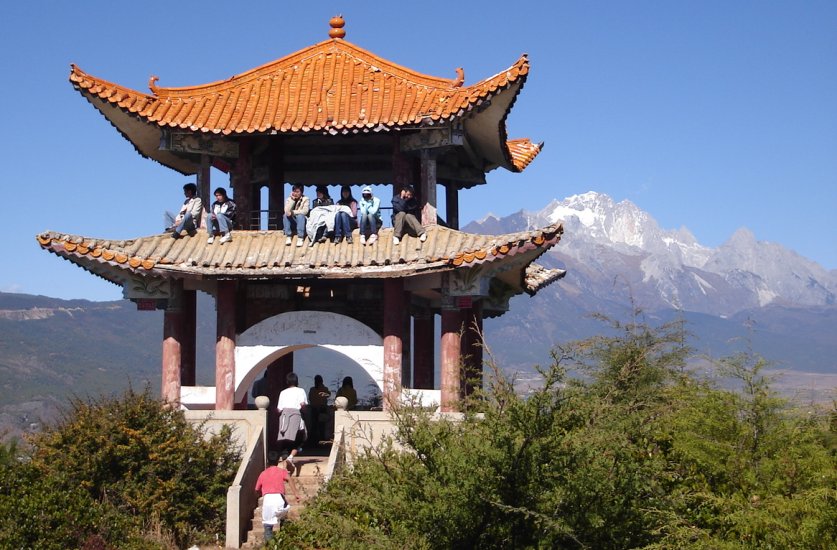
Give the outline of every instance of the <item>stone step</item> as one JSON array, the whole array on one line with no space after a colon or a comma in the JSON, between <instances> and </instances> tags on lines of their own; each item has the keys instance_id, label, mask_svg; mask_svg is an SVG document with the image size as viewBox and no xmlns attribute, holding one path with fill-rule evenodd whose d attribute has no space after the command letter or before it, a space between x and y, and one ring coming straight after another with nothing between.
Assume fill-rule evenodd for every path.
<instances>
[{"instance_id":1,"label":"stone step","mask_svg":"<svg viewBox=\"0 0 837 550\"><path fill-rule=\"evenodd\" d=\"M325 470L329 457L315 456L299 456L294 461L295 468L291 476L301 498L297 499L290 487L286 485L286 498L291 506L291 510L288 519L293 520L298 518L306 503L310 499L317 493L323 482ZM261 521L262 507L262 498L260 498L253 515L251 527L248 531L246 540L241 548L260 548L264 540L264 529Z\"/></svg>"}]
</instances>

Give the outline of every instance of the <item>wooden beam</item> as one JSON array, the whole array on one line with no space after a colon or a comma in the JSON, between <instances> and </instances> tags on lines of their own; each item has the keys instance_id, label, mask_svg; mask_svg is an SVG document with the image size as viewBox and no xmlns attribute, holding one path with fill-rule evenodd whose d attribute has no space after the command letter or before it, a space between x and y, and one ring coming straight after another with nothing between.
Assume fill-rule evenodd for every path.
<instances>
[{"instance_id":1,"label":"wooden beam","mask_svg":"<svg viewBox=\"0 0 837 550\"><path fill-rule=\"evenodd\" d=\"M228 138L220 137L216 135L173 132L164 130L159 149L176 153L199 154L206 154L211 156L232 159L239 158L239 146L237 142Z\"/></svg>"}]
</instances>

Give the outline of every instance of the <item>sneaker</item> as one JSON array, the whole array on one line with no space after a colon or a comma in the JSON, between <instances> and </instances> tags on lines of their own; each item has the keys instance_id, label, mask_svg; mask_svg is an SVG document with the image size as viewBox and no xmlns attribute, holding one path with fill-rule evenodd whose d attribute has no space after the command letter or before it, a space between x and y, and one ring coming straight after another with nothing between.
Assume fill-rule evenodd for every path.
<instances>
[{"instance_id":1,"label":"sneaker","mask_svg":"<svg viewBox=\"0 0 837 550\"><path fill-rule=\"evenodd\" d=\"M423 233L419 236L419 240L422 242L425 242L427 238L427 236L426 232L424 233Z\"/></svg>"},{"instance_id":2,"label":"sneaker","mask_svg":"<svg viewBox=\"0 0 837 550\"><path fill-rule=\"evenodd\" d=\"M351 235L347 235L345 239L348 244L351 245L353 244L353 238Z\"/></svg>"},{"instance_id":3,"label":"sneaker","mask_svg":"<svg viewBox=\"0 0 837 550\"><path fill-rule=\"evenodd\" d=\"M215 239L214 235L210 235L208 239L207 240L207 244L213 244Z\"/></svg>"},{"instance_id":4,"label":"sneaker","mask_svg":"<svg viewBox=\"0 0 837 550\"><path fill-rule=\"evenodd\" d=\"M341 236L339 237L334 237L333 242L335 244L339 244L343 241L343 237Z\"/></svg>"},{"instance_id":5,"label":"sneaker","mask_svg":"<svg viewBox=\"0 0 837 550\"><path fill-rule=\"evenodd\" d=\"M220 243L223 244L232 240L231 232L228 232L223 235L220 240Z\"/></svg>"},{"instance_id":6,"label":"sneaker","mask_svg":"<svg viewBox=\"0 0 837 550\"><path fill-rule=\"evenodd\" d=\"M400 240L399 238L394 236L393 239L393 243L394 245L398 245L400 244Z\"/></svg>"},{"instance_id":7,"label":"sneaker","mask_svg":"<svg viewBox=\"0 0 837 550\"><path fill-rule=\"evenodd\" d=\"M290 246L292 243L292 237L288 236L286 236L285 243L286 246Z\"/></svg>"},{"instance_id":8,"label":"sneaker","mask_svg":"<svg viewBox=\"0 0 837 550\"><path fill-rule=\"evenodd\" d=\"M172 232L171 237L174 239L178 239L182 237L181 233L177 231L173 231L175 232Z\"/></svg>"},{"instance_id":9,"label":"sneaker","mask_svg":"<svg viewBox=\"0 0 837 550\"><path fill-rule=\"evenodd\" d=\"M367 242L365 235L361 235L360 240L360 244L364 246L368 243Z\"/></svg>"},{"instance_id":10,"label":"sneaker","mask_svg":"<svg viewBox=\"0 0 837 550\"><path fill-rule=\"evenodd\" d=\"M370 245L374 244L377 240L378 237L377 234L372 234L369 239L368 242Z\"/></svg>"},{"instance_id":11,"label":"sneaker","mask_svg":"<svg viewBox=\"0 0 837 550\"><path fill-rule=\"evenodd\" d=\"M301 237L297 237L296 246L297 247L302 247L304 243L304 239Z\"/></svg>"}]
</instances>

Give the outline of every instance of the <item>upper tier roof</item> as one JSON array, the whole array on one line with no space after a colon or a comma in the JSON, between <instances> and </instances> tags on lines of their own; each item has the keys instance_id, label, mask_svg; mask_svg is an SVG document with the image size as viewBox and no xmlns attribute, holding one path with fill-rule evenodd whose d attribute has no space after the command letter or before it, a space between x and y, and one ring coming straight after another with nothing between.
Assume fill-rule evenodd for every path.
<instances>
[{"instance_id":1,"label":"upper tier roof","mask_svg":"<svg viewBox=\"0 0 837 550\"><path fill-rule=\"evenodd\" d=\"M232 242L225 244L207 244L205 232L175 240L168 233L127 240L107 240L47 231L36 237L41 247L117 284L123 284L134 276L172 278L312 279L405 277L476 266L482 264L497 272L497 276L519 291L532 294L563 276L564 270L547 269L531 263L560 241L564 226L558 223L541 229L496 236L469 234L436 225L427 227L427 241L421 244L415 237L406 237L400 245L392 245L392 228L381 228L377 245L361 246L357 240L352 244L318 243L311 247L286 246L282 231L234 231Z\"/></svg>"},{"instance_id":2,"label":"upper tier roof","mask_svg":"<svg viewBox=\"0 0 837 550\"><path fill-rule=\"evenodd\" d=\"M472 148L485 160L488 170L499 165L515 172L522 171L542 147L526 138L507 141L505 120L528 74L529 64L525 54L506 70L469 86L463 86L463 72L455 79L446 79L422 74L393 63L342 39L330 39L225 80L192 87L169 88L156 86L157 77L150 77L151 94L142 93L91 75L72 64L69 78L74 87L94 105L144 155L184 173L194 173L195 163L159 149L160 129L219 135L320 134L396 131L446 124L461 118Z\"/></svg>"}]
</instances>

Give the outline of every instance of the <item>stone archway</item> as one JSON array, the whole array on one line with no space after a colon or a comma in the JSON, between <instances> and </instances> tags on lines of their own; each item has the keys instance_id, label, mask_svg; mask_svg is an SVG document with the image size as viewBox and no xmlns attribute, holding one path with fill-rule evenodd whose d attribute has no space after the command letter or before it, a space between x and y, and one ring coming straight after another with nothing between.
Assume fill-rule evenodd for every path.
<instances>
[{"instance_id":1,"label":"stone archway","mask_svg":"<svg viewBox=\"0 0 837 550\"><path fill-rule=\"evenodd\" d=\"M383 340L381 336L363 323L346 316L328 312L312 311L295 311L280 314L263 320L237 336L235 352L235 401L240 402L247 394L248 389L264 369L280 357L298 350L317 346L337 352L358 364L378 386L383 394Z\"/></svg>"}]
</instances>

